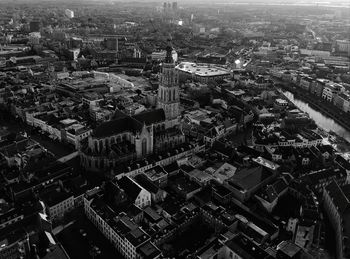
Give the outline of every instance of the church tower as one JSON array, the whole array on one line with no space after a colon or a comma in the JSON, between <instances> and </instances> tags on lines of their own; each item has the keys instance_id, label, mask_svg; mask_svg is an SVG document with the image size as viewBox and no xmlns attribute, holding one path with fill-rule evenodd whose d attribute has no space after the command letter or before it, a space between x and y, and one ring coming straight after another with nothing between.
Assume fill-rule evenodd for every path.
<instances>
[{"instance_id":1,"label":"church tower","mask_svg":"<svg viewBox=\"0 0 350 259\"><path fill-rule=\"evenodd\" d=\"M162 71L161 80L158 91L158 97L157 108L161 108L164 110L166 119L170 128L178 124L179 110L179 93L178 78L178 74L175 69L175 65L174 61L172 57L172 49L170 40L168 40L168 45L166 49L166 56L162 66Z\"/></svg>"}]
</instances>

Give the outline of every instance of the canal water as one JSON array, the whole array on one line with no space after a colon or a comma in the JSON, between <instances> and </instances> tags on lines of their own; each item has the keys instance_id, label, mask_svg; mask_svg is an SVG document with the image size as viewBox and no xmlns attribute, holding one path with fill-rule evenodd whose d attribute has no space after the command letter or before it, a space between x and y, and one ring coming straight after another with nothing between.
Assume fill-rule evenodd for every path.
<instances>
[{"instance_id":1,"label":"canal water","mask_svg":"<svg viewBox=\"0 0 350 259\"><path fill-rule=\"evenodd\" d=\"M309 114L310 118L312 118L319 127L327 131L332 131L334 132L345 139L349 142L350 142L350 132L343 127L335 121L332 119L324 115L320 112L316 110L311 107L306 103L294 97L294 96L291 92L287 91L283 91L284 95L296 106L301 110Z\"/></svg>"}]
</instances>

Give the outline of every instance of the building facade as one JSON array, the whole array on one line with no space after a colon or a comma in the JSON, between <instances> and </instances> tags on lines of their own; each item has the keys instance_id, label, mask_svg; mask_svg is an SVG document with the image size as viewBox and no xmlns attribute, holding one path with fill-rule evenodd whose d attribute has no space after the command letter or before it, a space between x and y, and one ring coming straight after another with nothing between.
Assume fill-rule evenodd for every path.
<instances>
[{"instance_id":1,"label":"building facade","mask_svg":"<svg viewBox=\"0 0 350 259\"><path fill-rule=\"evenodd\" d=\"M131 259L142 258L142 255L140 253L140 247L148 243L150 244L150 236L147 234L124 213L120 213L119 215L110 210L107 213L106 209L101 202L97 202L99 198L95 195L90 197L87 194L84 198L84 210L87 217L112 244L123 256L125 258ZM157 258L156 256L151 258Z\"/></svg>"},{"instance_id":2,"label":"building facade","mask_svg":"<svg viewBox=\"0 0 350 259\"><path fill-rule=\"evenodd\" d=\"M331 223L333 229L335 233L336 243L336 258L341 259L350 257L350 253L348 248L350 244L349 237L349 223L350 209L349 197L350 192L349 185L346 185L342 187L338 185L334 180L332 183L327 186L323 189L323 205L327 215Z\"/></svg>"}]
</instances>

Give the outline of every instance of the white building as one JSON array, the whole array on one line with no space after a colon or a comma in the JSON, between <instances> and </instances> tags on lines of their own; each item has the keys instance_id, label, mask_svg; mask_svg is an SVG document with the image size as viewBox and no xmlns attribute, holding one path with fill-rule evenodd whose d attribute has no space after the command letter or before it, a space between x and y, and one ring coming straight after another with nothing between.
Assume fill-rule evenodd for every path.
<instances>
[{"instance_id":1,"label":"white building","mask_svg":"<svg viewBox=\"0 0 350 259\"><path fill-rule=\"evenodd\" d=\"M105 72L96 71L92 71L94 78L98 79L102 79L109 80L110 78L110 74Z\"/></svg>"},{"instance_id":2,"label":"white building","mask_svg":"<svg viewBox=\"0 0 350 259\"><path fill-rule=\"evenodd\" d=\"M90 109L94 107L98 107L99 106L99 102L103 100L103 96L97 93L93 92L88 92L90 93L84 93L82 97L82 102L87 105L88 105Z\"/></svg>"},{"instance_id":3,"label":"white building","mask_svg":"<svg viewBox=\"0 0 350 259\"><path fill-rule=\"evenodd\" d=\"M125 111L124 112L128 115L130 116L138 114L144 111L146 111L146 107L144 105L137 103L133 103L125 107Z\"/></svg>"},{"instance_id":4,"label":"white building","mask_svg":"<svg viewBox=\"0 0 350 259\"><path fill-rule=\"evenodd\" d=\"M65 11L65 15L69 18L71 19L74 18L74 11L67 9Z\"/></svg>"},{"instance_id":5,"label":"white building","mask_svg":"<svg viewBox=\"0 0 350 259\"><path fill-rule=\"evenodd\" d=\"M78 48L74 49L69 49L68 52L70 56L71 60L75 60L73 61L77 60L78 57L80 53L80 49Z\"/></svg>"},{"instance_id":6,"label":"white building","mask_svg":"<svg viewBox=\"0 0 350 259\"><path fill-rule=\"evenodd\" d=\"M339 84L329 83L324 87L322 94L322 98L330 102L332 102L334 97L338 92L337 85Z\"/></svg>"},{"instance_id":7,"label":"white building","mask_svg":"<svg viewBox=\"0 0 350 259\"><path fill-rule=\"evenodd\" d=\"M43 131L49 134L49 137L53 139L61 140L62 138L60 129L58 128L56 124L53 124L49 123L48 118L48 114L39 114L37 115L32 117L32 124L29 124L36 128L40 128ZM25 118L28 119L28 117Z\"/></svg>"},{"instance_id":8,"label":"white building","mask_svg":"<svg viewBox=\"0 0 350 259\"><path fill-rule=\"evenodd\" d=\"M88 128L83 125L77 123L72 125L67 128L66 129L66 138L67 142L73 144L77 150L78 149L79 149L81 141L84 139L88 138L92 131L92 129Z\"/></svg>"},{"instance_id":9,"label":"white building","mask_svg":"<svg viewBox=\"0 0 350 259\"><path fill-rule=\"evenodd\" d=\"M162 50L164 51L154 52L152 52L151 56L152 60L164 60L166 56L166 50ZM178 55L176 51L174 50L172 50L172 57L175 63L178 59Z\"/></svg>"},{"instance_id":10,"label":"white building","mask_svg":"<svg viewBox=\"0 0 350 259\"><path fill-rule=\"evenodd\" d=\"M208 83L210 81L217 81L222 80L226 78L229 78L231 75L230 71L224 68L209 64L198 64L190 62L181 62L180 64L176 66L176 70L178 71L179 75L179 81L182 82L186 81L186 80L190 79L204 83Z\"/></svg>"}]
</instances>

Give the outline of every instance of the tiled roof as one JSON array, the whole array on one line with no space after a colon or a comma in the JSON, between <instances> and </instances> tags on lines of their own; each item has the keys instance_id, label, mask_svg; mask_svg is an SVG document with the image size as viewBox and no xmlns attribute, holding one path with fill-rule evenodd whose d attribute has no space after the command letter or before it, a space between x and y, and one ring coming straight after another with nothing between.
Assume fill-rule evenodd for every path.
<instances>
[{"instance_id":1,"label":"tiled roof","mask_svg":"<svg viewBox=\"0 0 350 259\"><path fill-rule=\"evenodd\" d=\"M130 117L123 117L118 119L105 122L98 126L94 131L93 135L98 138L101 138L110 136L118 134L123 132L132 131L132 132L141 131L143 124L134 119Z\"/></svg>"},{"instance_id":2,"label":"tiled roof","mask_svg":"<svg viewBox=\"0 0 350 259\"><path fill-rule=\"evenodd\" d=\"M341 214L344 212L349 208L350 204L349 198L347 197L339 185L334 181L333 180L330 184L325 187L325 189L328 193L330 197L331 197L334 204L337 208L340 214Z\"/></svg>"},{"instance_id":3,"label":"tiled roof","mask_svg":"<svg viewBox=\"0 0 350 259\"><path fill-rule=\"evenodd\" d=\"M127 117L127 115L121 111L119 110L117 110L114 112L113 119L114 120L122 118Z\"/></svg>"},{"instance_id":4,"label":"tiled roof","mask_svg":"<svg viewBox=\"0 0 350 259\"><path fill-rule=\"evenodd\" d=\"M131 179L127 177L123 177L118 181L118 185L123 189L130 199L134 201L137 197L141 191L141 188L134 182Z\"/></svg>"},{"instance_id":5,"label":"tiled roof","mask_svg":"<svg viewBox=\"0 0 350 259\"><path fill-rule=\"evenodd\" d=\"M249 190L260 184L269 177L271 177L272 173L260 166L259 167L243 168L242 169L237 171L233 177L229 180L229 185L230 185L240 190Z\"/></svg>"},{"instance_id":6,"label":"tiled roof","mask_svg":"<svg viewBox=\"0 0 350 259\"><path fill-rule=\"evenodd\" d=\"M149 125L160 122L165 121L165 114L163 109L157 109L140 113L132 117L126 115L119 111L116 112L113 118L113 120L105 122L98 126L94 131L94 137L101 138L118 134L124 132L130 131L132 132L141 131L143 124Z\"/></svg>"},{"instance_id":7,"label":"tiled roof","mask_svg":"<svg viewBox=\"0 0 350 259\"><path fill-rule=\"evenodd\" d=\"M144 174L140 174L136 176L135 179L137 182L139 184L145 189L151 193L152 193L156 194L159 190L159 188L154 184L150 181L148 179Z\"/></svg>"},{"instance_id":8,"label":"tiled roof","mask_svg":"<svg viewBox=\"0 0 350 259\"><path fill-rule=\"evenodd\" d=\"M149 125L160 122L165 121L165 114L163 109L155 109L157 110L146 111L133 116L133 118L143 124L144 123L147 125Z\"/></svg>"}]
</instances>

